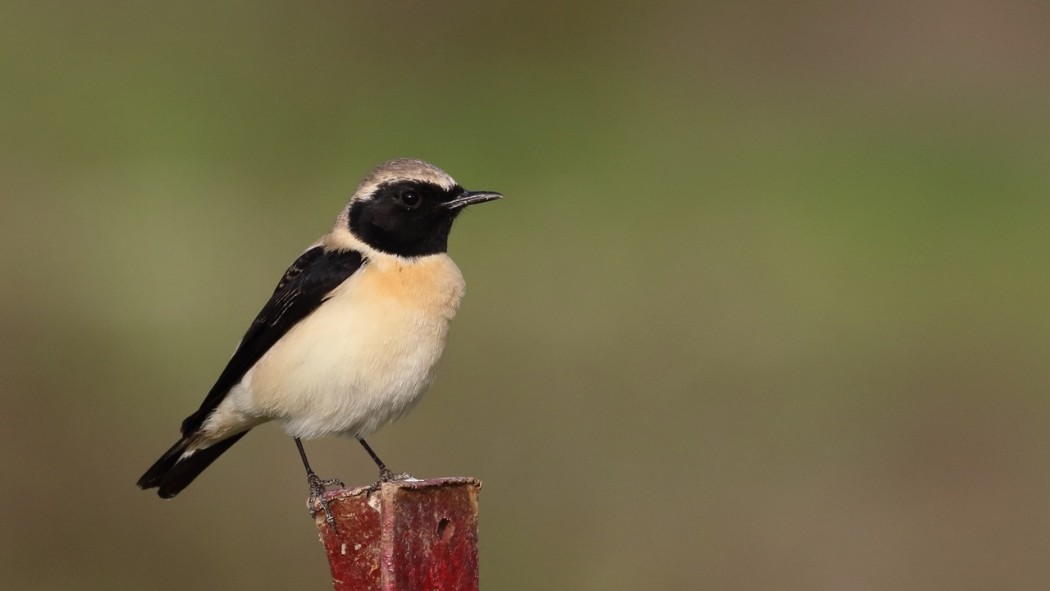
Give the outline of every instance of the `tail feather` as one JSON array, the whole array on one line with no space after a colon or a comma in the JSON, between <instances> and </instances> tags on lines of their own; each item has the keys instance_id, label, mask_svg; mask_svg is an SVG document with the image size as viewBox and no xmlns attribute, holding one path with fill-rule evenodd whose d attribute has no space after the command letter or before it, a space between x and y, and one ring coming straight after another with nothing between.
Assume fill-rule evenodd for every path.
<instances>
[{"instance_id":1,"label":"tail feather","mask_svg":"<svg viewBox=\"0 0 1050 591\"><path fill-rule=\"evenodd\" d=\"M182 458L192 439L184 437L163 454L143 475L137 482L137 486L142 489L158 488L158 495L163 498L174 497L186 487L222 454L248 432L244 431L205 448L197 450L184 459Z\"/></svg>"}]
</instances>

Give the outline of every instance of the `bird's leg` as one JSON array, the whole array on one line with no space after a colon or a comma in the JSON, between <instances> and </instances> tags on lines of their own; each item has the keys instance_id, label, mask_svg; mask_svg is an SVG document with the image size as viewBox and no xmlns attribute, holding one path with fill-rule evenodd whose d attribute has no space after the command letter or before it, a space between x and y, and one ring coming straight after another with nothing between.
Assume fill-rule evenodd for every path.
<instances>
[{"instance_id":1,"label":"bird's leg","mask_svg":"<svg viewBox=\"0 0 1050 591\"><path fill-rule=\"evenodd\" d=\"M380 471L380 479L369 488L374 492L382 483L394 481L414 479L409 473L394 473L387 467L362 437L356 438L377 465Z\"/></svg>"},{"instance_id":2,"label":"bird's leg","mask_svg":"<svg viewBox=\"0 0 1050 591\"><path fill-rule=\"evenodd\" d=\"M314 508L315 502L319 502L325 514L326 521L331 528L336 529L334 519L331 513L328 501L324 498L328 486L336 485L343 487L343 482L336 479L321 479L313 470L310 465L300 438L296 437L294 439L306 472L310 491L309 500L311 515L315 514Z\"/></svg>"}]
</instances>

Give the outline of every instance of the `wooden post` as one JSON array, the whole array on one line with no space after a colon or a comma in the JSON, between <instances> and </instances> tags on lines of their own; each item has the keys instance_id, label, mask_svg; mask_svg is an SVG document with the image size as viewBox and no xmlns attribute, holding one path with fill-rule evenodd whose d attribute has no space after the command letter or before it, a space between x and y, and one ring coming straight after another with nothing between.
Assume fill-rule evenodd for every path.
<instances>
[{"instance_id":1,"label":"wooden post","mask_svg":"<svg viewBox=\"0 0 1050 591\"><path fill-rule=\"evenodd\" d=\"M370 495L368 487L327 491L326 496L335 524L335 530L329 526L318 501L314 507L316 523L329 560L335 591L365 590L386 591L423 589L475 591L479 588L477 530L479 480L471 478L444 478L431 480L386 482Z\"/></svg>"}]
</instances>

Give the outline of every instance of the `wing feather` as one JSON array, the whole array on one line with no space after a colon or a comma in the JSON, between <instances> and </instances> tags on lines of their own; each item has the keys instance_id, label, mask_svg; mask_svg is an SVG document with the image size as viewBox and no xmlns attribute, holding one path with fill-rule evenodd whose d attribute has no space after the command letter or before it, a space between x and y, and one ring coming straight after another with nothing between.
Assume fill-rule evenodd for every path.
<instances>
[{"instance_id":1,"label":"wing feather","mask_svg":"<svg viewBox=\"0 0 1050 591\"><path fill-rule=\"evenodd\" d=\"M274 344L294 326L318 308L333 290L360 268L364 262L362 254L353 250L326 250L321 246L314 246L302 254L286 271L270 299L249 327L232 357L197 411L182 421L182 432L184 436L197 431L211 412L215 410L229 392Z\"/></svg>"}]
</instances>

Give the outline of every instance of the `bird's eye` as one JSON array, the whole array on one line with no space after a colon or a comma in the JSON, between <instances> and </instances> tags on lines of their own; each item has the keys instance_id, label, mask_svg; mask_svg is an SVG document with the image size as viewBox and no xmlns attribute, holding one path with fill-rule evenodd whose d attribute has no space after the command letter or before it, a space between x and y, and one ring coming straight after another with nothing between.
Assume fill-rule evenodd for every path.
<instances>
[{"instance_id":1,"label":"bird's eye","mask_svg":"<svg viewBox=\"0 0 1050 591\"><path fill-rule=\"evenodd\" d=\"M418 191L407 189L400 192L398 196L399 202L407 208L413 209L419 206L422 200Z\"/></svg>"}]
</instances>

